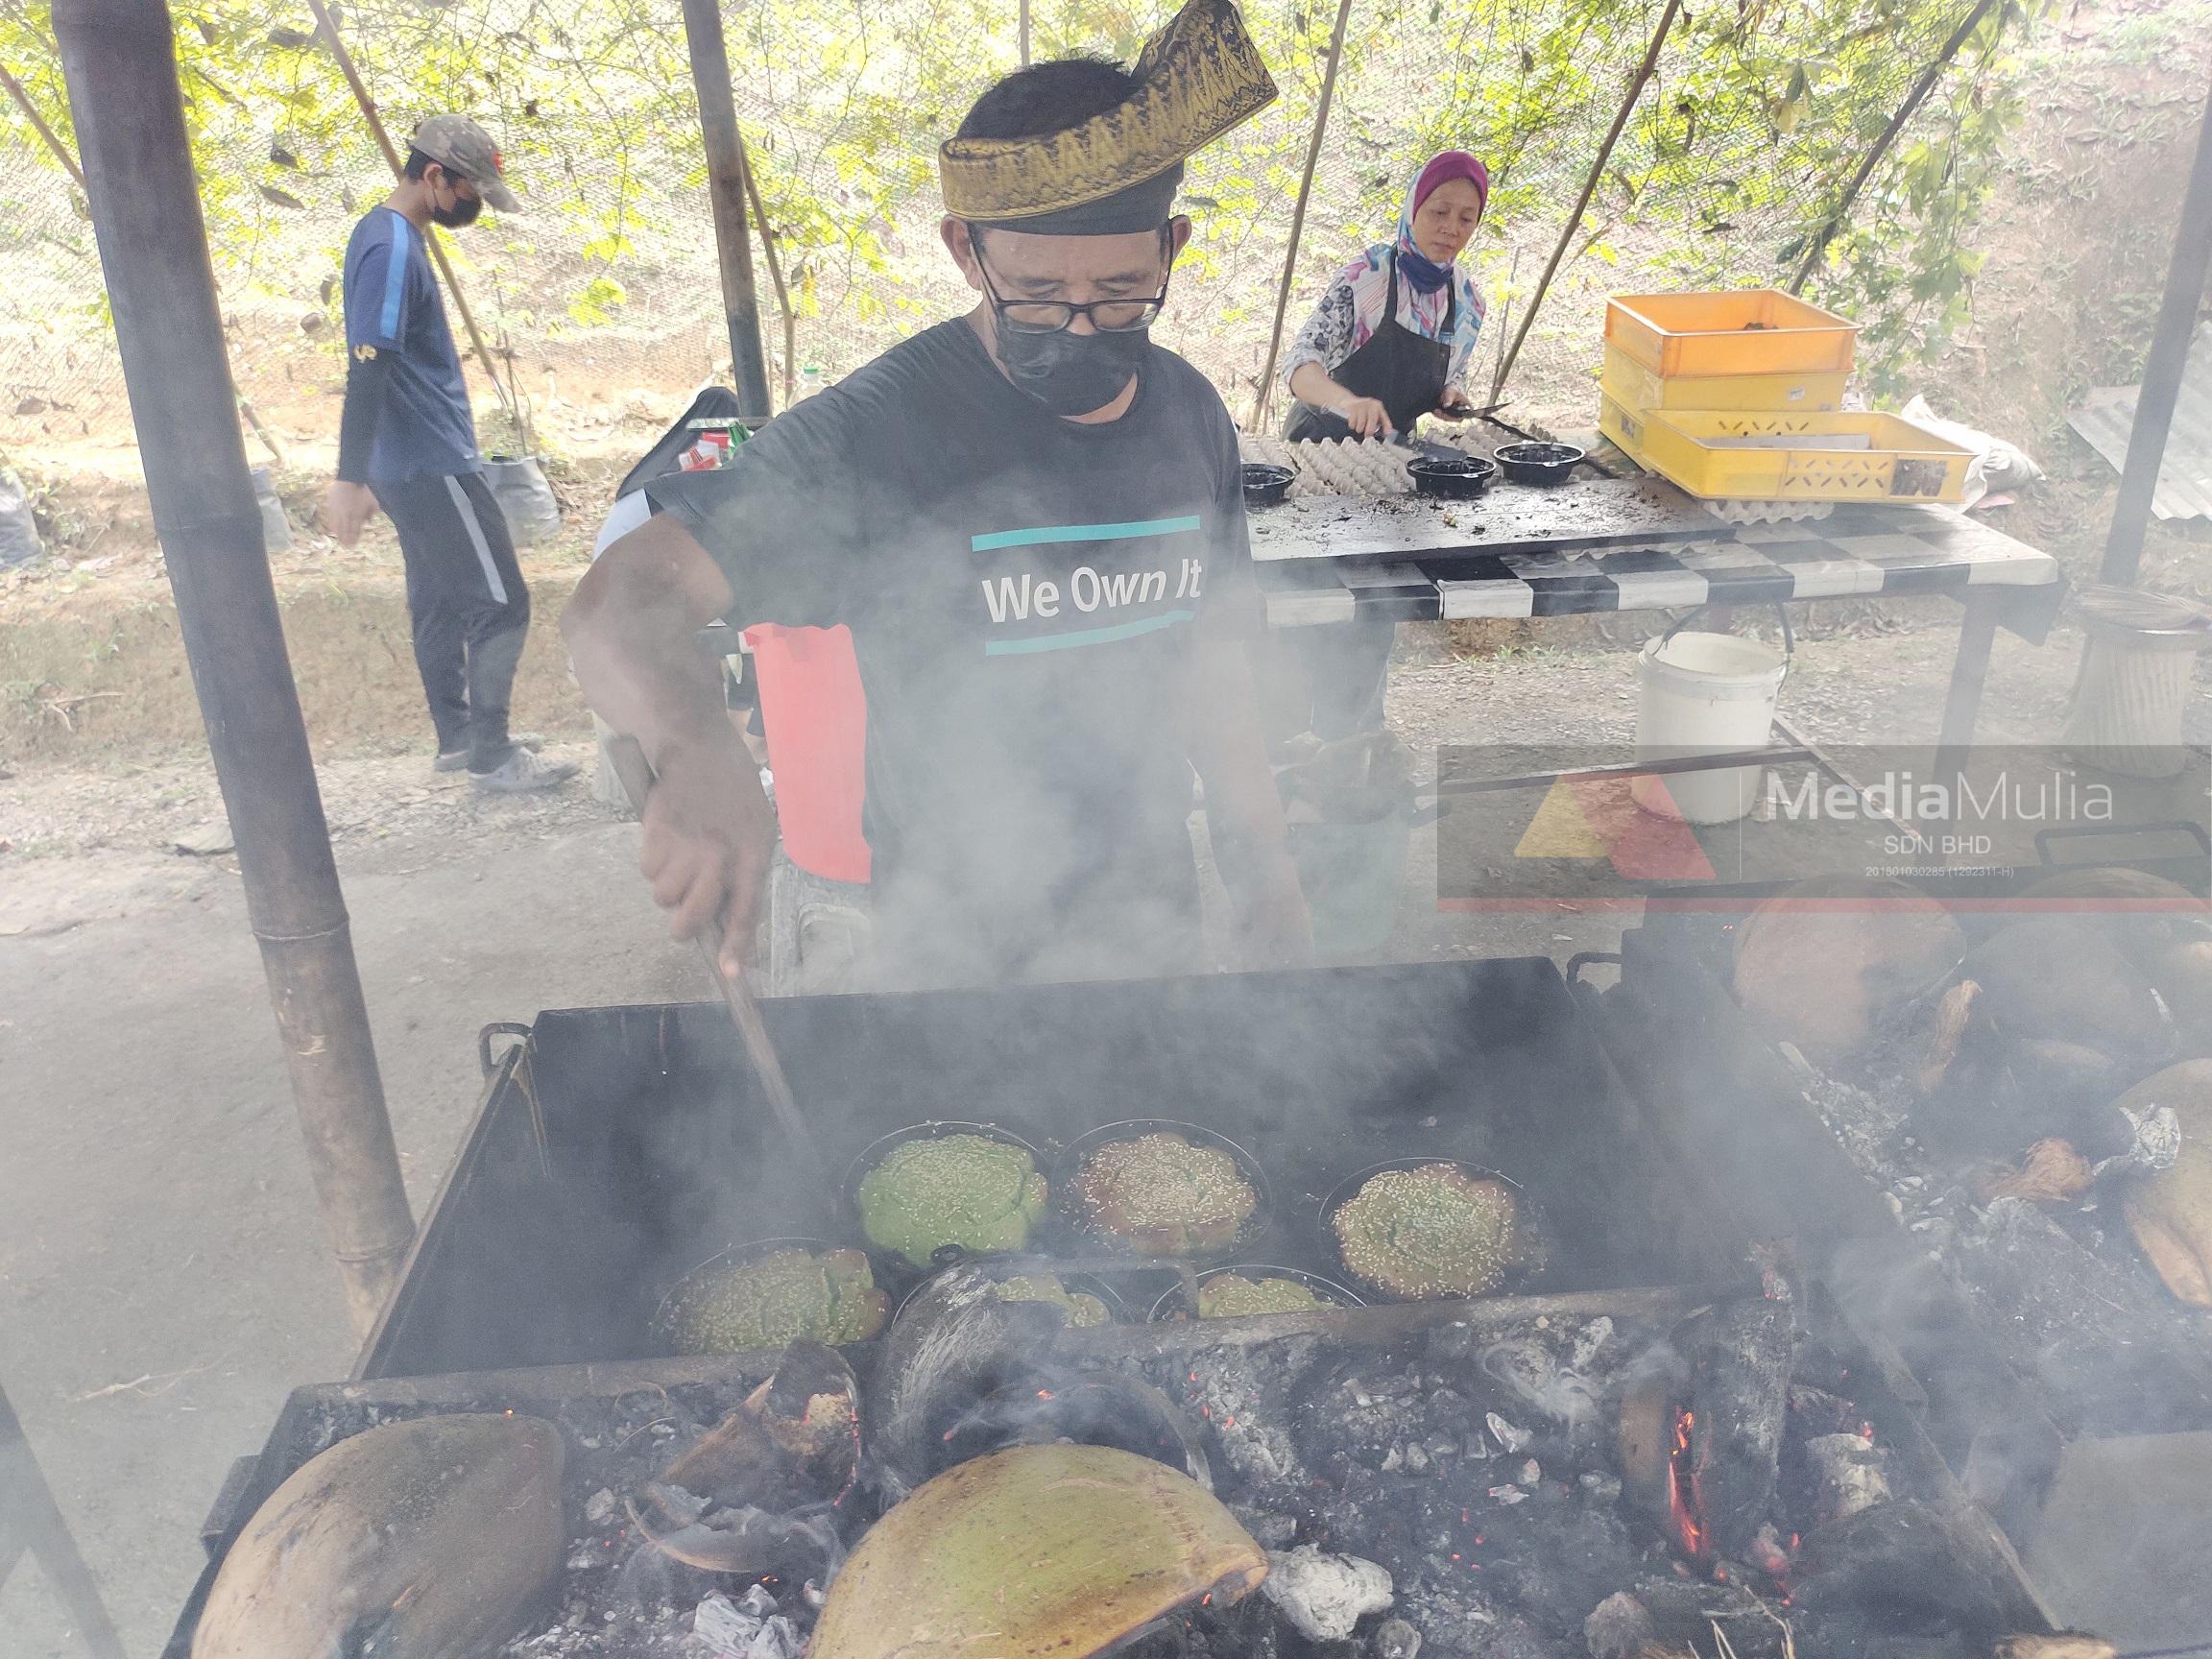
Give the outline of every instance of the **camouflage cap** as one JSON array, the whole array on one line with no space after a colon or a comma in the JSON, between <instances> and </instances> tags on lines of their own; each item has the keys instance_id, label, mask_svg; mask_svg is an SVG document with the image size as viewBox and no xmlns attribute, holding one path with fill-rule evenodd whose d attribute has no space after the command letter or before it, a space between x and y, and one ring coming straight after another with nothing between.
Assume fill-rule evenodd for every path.
<instances>
[{"instance_id":1,"label":"camouflage cap","mask_svg":"<svg viewBox=\"0 0 2212 1659\"><path fill-rule=\"evenodd\" d=\"M465 115L450 114L428 117L418 126L411 140L413 148L474 185L487 204L495 210L512 213L519 208L519 201L501 180L501 156L491 135L477 123Z\"/></svg>"}]
</instances>

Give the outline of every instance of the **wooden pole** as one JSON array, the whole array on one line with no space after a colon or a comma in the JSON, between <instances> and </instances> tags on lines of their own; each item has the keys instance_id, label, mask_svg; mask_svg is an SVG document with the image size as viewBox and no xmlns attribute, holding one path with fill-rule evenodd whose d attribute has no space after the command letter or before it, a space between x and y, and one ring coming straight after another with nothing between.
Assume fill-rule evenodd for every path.
<instances>
[{"instance_id":1,"label":"wooden pole","mask_svg":"<svg viewBox=\"0 0 2212 1659\"><path fill-rule=\"evenodd\" d=\"M1680 0L1670 0L1633 77L1544 271L1531 295L1518 329L1498 367L1490 394L1493 403L1499 397L1593 197L1615 146L1655 67L1662 47L1680 10Z\"/></svg>"},{"instance_id":2,"label":"wooden pole","mask_svg":"<svg viewBox=\"0 0 2212 1659\"><path fill-rule=\"evenodd\" d=\"M1252 430L1260 431L1271 395L1273 371L1278 355L1311 186L1333 100L1352 0L1339 0L1311 137L1298 190L1268 345L1253 406Z\"/></svg>"},{"instance_id":3,"label":"wooden pole","mask_svg":"<svg viewBox=\"0 0 2212 1659\"><path fill-rule=\"evenodd\" d=\"M2212 263L2212 103L2208 103L2200 130L2197 148L2173 249L2167 281L2135 409L2115 512L2100 576L2104 583L2131 586L2136 579L2169 432L2188 361L2190 338Z\"/></svg>"},{"instance_id":4,"label":"wooden pole","mask_svg":"<svg viewBox=\"0 0 2212 1659\"><path fill-rule=\"evenodd\" d=\"M317 23L396 179L403 176L405 160L394 143L324 0L307 0ZM527 448L527 438L516 399L500 377L497 363L482 334L455 276L442 242L434 233L424 237L440 275L461 317L472 349L491 380L495 394L517 428L518 438Z\"/></svg>"},{"instance_id":5,"label":"wooden pole","mask_svg":"<svg viewBox=\"0 0 2212 1659\"><path fill-rule=\"evenodd\" d=\"M261 953L306 1150L355 1331L366 1334L396 1283L413 1233L343 900L252 488L185 121L170 16L164 0L56 0L52 14L103 272L154 517L238 859L249 919Z\"/></svg>"},{"instance_id":6,"label":"wooden pole","mask_svg":"<svg viewBox=\"0 0 2212 1659\"><path fill-rule=\"evenodd\" d=\"M85 188L84 177L76 159L39 112L17 79L4 67L0 65L0 82L39 137L81 190Z\"/></svg>"},{"instance_id":7,"label":"wooden pole","mask_svg":"<svg viewBox=\"0 0 2212 1659\"><path fill-rule=\"evenodd\" d=\"M1861 192L1898 135L1997 0L1980 0L1939 50L1862 160L1831 214L1802 260L1787 290L1793 295L1799 294L1835 236L1839 233Z\"/></svg>"},{"instance_id":8,"label":"wooden pole","mask_svg":"<svg viewBox=\"0 0 2212 1659\"><path fill-rule=\"evenodd\" d=\"M795 373L796 337L795 310L790 300L775 240L747 149L740 134L738 147L746 192L753 219L757 226L778 302L783 338L782 403L787 408L791 405Z\"/></svg>"},{"instance_id":9,"label":"wooden pole","mask_svg":"<svg viewBox=\"0 0 2212 1659\"><path fill-rule=\"evenodd\" d=\"M681 0L708 167L713 225L719 255L720 276L741 417L766 420L770 402L747 227L745 166L736 119L719 0Z\"/></svg>"},{"instance_id":10,"label":"wooden pole","mask_svg":"<svg viewBox=\"0 0 2212 1659\"><path fill-rule=\"evenodd\" d=\"M1031 60L1031 14L1030 0L1019 0L1018 24L1018 40L1020 64L1023 67L1029 66Z\"/></svg>"}]
</instances>

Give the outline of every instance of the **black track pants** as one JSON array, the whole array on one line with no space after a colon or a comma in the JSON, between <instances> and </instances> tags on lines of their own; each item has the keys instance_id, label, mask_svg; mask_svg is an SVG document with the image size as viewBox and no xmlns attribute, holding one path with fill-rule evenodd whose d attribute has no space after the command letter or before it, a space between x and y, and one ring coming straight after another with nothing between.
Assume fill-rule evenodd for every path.
<instances>
[{"instance_id":1,"label":"black track pants","mask_svg":"<svg viewBox=\"0 0 2212 1659\"><path fill-rule=\"evenodd\" d=\"M530 602L503 517L481 473L432 476L374 485L376 498L395 525L402 551L415 653L442 754L467 748L470 772L489 772L512 754L508 732L510 694L529 623Z\"/></svg>"}]
</instances>

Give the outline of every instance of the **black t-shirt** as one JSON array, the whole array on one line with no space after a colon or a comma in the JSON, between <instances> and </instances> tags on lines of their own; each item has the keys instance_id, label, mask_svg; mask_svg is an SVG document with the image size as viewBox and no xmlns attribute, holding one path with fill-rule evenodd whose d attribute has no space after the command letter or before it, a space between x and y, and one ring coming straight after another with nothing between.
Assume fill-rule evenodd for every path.
<instances>
[{"instance_id":1,"label":"black t-shirt","mask_svg":"<svg viewBox=\"0 0 2212 1659\"><path fill-rule=\"evenodd\" d=\"M771 422L722 469L657 480L646 488L654 506L676 513L722 567L735 595L733 622L851 627L868 703L865 830L871 845L878 950L891 979L920 984L1100 977L1194 967L1197 886L1188 831L1190 781L1187 677L1200 629L1223 626L1222 606L1252 598L1236 433L1219 397L1193 368L1157 346L1145 357L1132 407L1117 421L1083 425L1056 418L1003 378L964 319L931 327Z\"/></svg>"}]
</instances>

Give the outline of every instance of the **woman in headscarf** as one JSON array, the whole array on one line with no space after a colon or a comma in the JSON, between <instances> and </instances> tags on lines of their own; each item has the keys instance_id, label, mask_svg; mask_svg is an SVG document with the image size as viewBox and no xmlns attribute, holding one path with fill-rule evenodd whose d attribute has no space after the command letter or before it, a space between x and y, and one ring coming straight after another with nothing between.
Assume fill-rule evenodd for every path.
<instances>
[{"instance_id":1,"label":"woman in headscarf","mask_svg":"<svg viewBox=\"0 0 2212 1659\"><path fill-rule=\"evenodd\" d=\"M1291 441L1407 436L1423 414L1461 420L1475 405L1460 384L1471 365L1484 316L1483 302L1458 259L1482 218L1490 180L1485 165L1465 151L1441 152L1422 166L1405 199L1394 240L1369 247L1339 271L1288 351L1283 379L1296 400L1285 432ZM1309 728L1325 739L1382 730L1385 673L1396 628L1390 619L1362 616L1344 623L1304 626L1288 632L1303 666Z\"/></svg>"}]
</instances>

